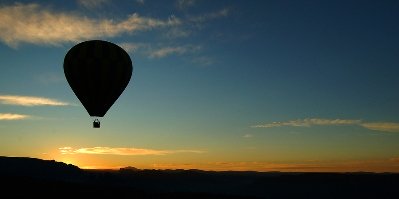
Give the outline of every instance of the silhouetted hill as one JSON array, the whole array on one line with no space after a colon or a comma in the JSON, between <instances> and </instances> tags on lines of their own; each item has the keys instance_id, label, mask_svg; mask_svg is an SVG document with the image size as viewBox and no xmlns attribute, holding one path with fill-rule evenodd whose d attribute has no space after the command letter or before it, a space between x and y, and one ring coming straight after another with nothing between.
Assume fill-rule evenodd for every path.
<instances>
[{"instance_id":1,"label":"silhouetted hill","mask_svg":"<svg viewBox=\"0 0 399 199\"><path fill-rule=\"evenodd\" d=\"M195 170L143 170L132 167L123 168L119 170L83 170L73 165L52 161L31 158L9 157L0 157L0 189L2 194L17 197L35 197L78 198L82 197L119 198L253 198L396 198L399 194L399 174L389 173L295 173L270 172L239 172L231 171L219 172Z\"/></svg>"},{"instance_id":2,"label":"silhouetted hill","mask_svg":"<svg viewBox=\"0 0 399 199\"><path fill-rule=\"evenodd\" d=\"M51 179L61 179L76 178L84 172L80 168L71 164L66 164L62 162L57 162L53 160L43 160L34 158L20 157L0 157L0 174L5 176L9 175L10 176L27 176L40 178Z\"/></svg>"}]
</instances>

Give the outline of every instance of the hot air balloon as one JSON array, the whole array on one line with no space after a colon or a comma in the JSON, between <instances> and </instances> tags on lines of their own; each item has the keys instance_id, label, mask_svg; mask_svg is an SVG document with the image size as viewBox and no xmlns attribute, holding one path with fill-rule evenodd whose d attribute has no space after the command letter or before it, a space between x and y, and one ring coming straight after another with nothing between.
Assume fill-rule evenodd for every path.
<instances>
[{"instance_id":1,"label":"hot air balloon","mask_svg":"<svg viewBox=\"0 0 399 199\"><path fill-rule=\"evenodd\" d=\"M93 124L93 128L99 128L100 124L99 117L103 117L123 92L130 81L133 69L132 62L127 52L117 45L107 41L97 40L91 40L82 42L72 47L65 56L63 65L65 77L73 91L91 117L95 117Z\"/></svg>"}]
</instances>

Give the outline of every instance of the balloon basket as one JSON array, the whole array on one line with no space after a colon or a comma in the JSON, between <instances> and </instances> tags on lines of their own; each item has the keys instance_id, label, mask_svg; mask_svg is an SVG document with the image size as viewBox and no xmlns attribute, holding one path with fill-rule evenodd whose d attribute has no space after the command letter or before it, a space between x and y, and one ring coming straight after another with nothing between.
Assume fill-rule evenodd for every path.
<instances>
[{"instance_id":1,"label":"balloon basket","mask_svg":"<svg viewBox=\"0 0 399 199\"><path fill-rule=\"evenodd\" d=\"M93 122L93 128L100 128L100 121L97 119L96 118Z\"/></svg>"}]
</instances>

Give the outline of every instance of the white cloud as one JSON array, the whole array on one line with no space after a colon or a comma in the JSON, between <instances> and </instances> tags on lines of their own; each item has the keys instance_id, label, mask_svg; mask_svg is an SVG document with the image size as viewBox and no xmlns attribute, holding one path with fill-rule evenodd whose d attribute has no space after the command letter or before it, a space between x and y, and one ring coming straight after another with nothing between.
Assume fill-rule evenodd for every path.
<instances>
[{"instance_id":1,"label":"white cloud","mask_svg":"<svg viewBox=\"0 0 399 199\"><path fill-rule=\"evenodd\" d=\"M331 119L310 118L306 119L294 120L283 122L275 122L250 126L253 128L269 128L286 126L299 127L304 127L317 126L315 125L321 126L325 126L348 125L355 125L363 127L370 130L389 132L399 132L399 123L387 122L364 122L360 120L337 119Z\"/></svg>"},{"instance_id":2,"label":"white cloud","mask_svg":"<svg viewBox=\"0 0 399 199\"><path fill-rule=\"evenodd\" d=\"M251 134L247 134L243 135L243 138L252 138L254 136Z\"/></svg>"},{"instance_id":3,"label":"white cloud","mask_svg":"<svg viewBox=\"0 0 399 199\"><path fill-rule=\"evenodd\" d=\"M40 97L25 96L5 95L0 95L0 103L3 104L13 105L30 106L66 106L71 104L64 102L53 99L46 98Z\"/></svg>"},{"instance_id":4,"label":"white cloud","mask_svg":"<svg viewBox=\"0 0 399 199\"><path fill-rule=\"evenodd\" d=\"M101 20L89 18L75 13L71 13L55 11L48 8L44 8L37 4L23 4L17 3L12 5L8 5L0 7L0 40L12 47L16 47L22 42L38 44L57 45L66 42L76 42L88 39L107 37L114 37L126 33L134 33L140 31L144 31L162 27L175 26L181 24L181 20L173 16L165 20L140 16L136 13L129 15L125 20L101 19Z\"/></svg>"},{"instance_id":5,"label":"white cloud","mask_svg":"<svg viewBox=\"0 0 399 199\"><path fill-rule=\"evenodd\" d=\"M102 6L108 2L110 1L108 0L77 0L78 4L82 6L90 9L97 8Z\"/></svg>"},{"instance_id":6,"label":"white cloud","mask_svg":"<svg viewBox=\"0 0 399 199\"><path fill-rule=\"evenodd\" d=\"M308 127L317 125L321 126L336 125L353 125L358 124L362 121L358 120L354 120L334 119L330 119L310 118L306 118L308 119L293 120L285 122L275 122L258 125L254 125L250 127L257 128L268 128L285 126L304 127Z\"/></svg>"},{"instance_id":7,"label":"white cloud","mask_svg":"<svg viewBox=\"0 0 399 199\"><path fill-rule=\"evenodd\" d=\"M141 155L163 155L179 153L202 153L205 151L195 150L157 150L153 149L131 148L125 148L103 147L97 147L83 148L75 149L71 147L60 147L59 150L61 154L100 154L105 155L103 154L112 155L126 155L130 156Z\"/></svg>"},{"instance_id":8,"label":"white cloud","mask_svg":"<svg viewBox=\"0 0 399 199\"><path fill-rule=\"evenodd\" d=\"M21 120L26 119L30 117L29 115L18 114L8 113L0 113L0 120Z\"/></svg>"},{"instance_id":9,"label":"white cloud","mask_svg":"<svg viewBox=\"0 0 399 199\"><path fill-rule=\"evenodd\" d=\"M146 31L150 31L155 29L164 28L159 34L169 41L178 38L187 37L205 22L221 17L225 17L230 13L230 9L225 8L218 11L180 19L172 15L168 18L164 19L140 16L135 12L123 18L114 19L108 18L96 18L85 16L84 13L63 11L56 10L51 7L46 7L36 3L25 4L21 3L15 3L8 5L0 5L0 41L11 47L16 48L22 43L28 43L40 45L59 45L70 42L76 43L82 41L90 39L102 39L116 37L125 34L135 34ZM150 58L160 58L171 55L182 55L199 51L201 47L193 45L175 43L175 45L168 46L147 43L132 43L126 42L121 44L122 48L129 52L140 52ZM87 7L97 7L106 4L110 0L78 0L79 5ZM208 58L194 58L193 62L198 62L204 65L209 65L214 62ZM44 82L53 81L58 81L60 78L53 76L38 77ZM195 1L178 1L177 3L182 6L193 6ZM145 1L138 1L139 4Z\"/></svg>"},{"instance_id":10,"label":"white cloud","mask_svg":"<svg viewBox=\"0 0 399 199\"><path fill-rule=\"evenodd\" d=\"M199 46L185 45L187 46L182 46L166 47L162 47L154 50L150 50L148 53L150 58L160 58L173 54L180 54L178 55L184 54L189 52L193 52L197 51L202 48Z\"/></svg>"},{"instance_id":11,"label":"white cloud","mask_svg":"<svg viewBox=\"0 0 399 199\"><path fill-rule=\"evenodd\" d=\"M380 122L372 122L370 123L362 123L361 126L368 129L372 130L388 132L399 132L399 123Z\"/></svg>"}]
</instances>

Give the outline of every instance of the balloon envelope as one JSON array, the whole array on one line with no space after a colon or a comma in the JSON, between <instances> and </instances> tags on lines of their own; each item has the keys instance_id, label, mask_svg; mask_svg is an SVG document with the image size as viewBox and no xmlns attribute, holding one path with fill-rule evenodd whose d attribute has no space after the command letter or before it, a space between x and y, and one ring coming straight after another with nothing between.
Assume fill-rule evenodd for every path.
<instances>
[{"instance_id":1,"label":"balloon envelope","mask_svg":"<svg viewBox=\"0 0 399 199\"><path fill-rule=\"evenodd\" d=\"M130 81L133 69L131 60L127 52L120 47L110 42L98 40L91 40L77 44L68 51L64 59L64 72L67 80L74 93L86 109L90 116L103 117L110 108L122 93Z\"/></svg>"}]
</instances>

